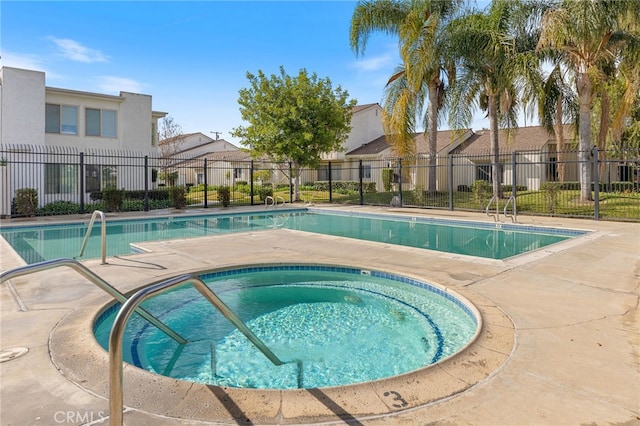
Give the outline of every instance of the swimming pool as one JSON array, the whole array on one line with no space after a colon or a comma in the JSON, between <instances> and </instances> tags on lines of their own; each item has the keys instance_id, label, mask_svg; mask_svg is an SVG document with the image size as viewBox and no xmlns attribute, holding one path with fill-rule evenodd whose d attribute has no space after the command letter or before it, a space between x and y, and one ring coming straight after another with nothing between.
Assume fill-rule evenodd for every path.
<instances>
[{"instance_id":1,"label":"swimming pool","mask_svg":"<svg viewBox=\"0 0 640 426\"><path fill-rule=\"evenodd\" d=\"M504 259L554 244L586 233L587 231L477 222L384 214L348 213L316 209L294 209L288 210L202 215L171 216L129 220L107 219L107 256L130 254L134 243L142 242L217 235L222 234L282 228L365 240L492 259ZM78 255L87 227L86 221L67 224L1 227L0 233L21 257L29 264L57 258L73 258ZM84 258L100 258L100 227L95 225L85 251Z\"/></svg>"},{"instance_id":2,"label":"swimming pool","mask_svg":"<svg viewBox=\"0 0 640 426\"><path fill-rule=\"evenodd\" d=\"M384 272L326 265L260 265L209 272L199 275L207 284L285 364L276 367L193 288L187 286L153 298L142 305L190 342L181 346L139 317L132 317L126 328L123 353L126 361L146 370L174 378L212 385L248 388L289 389L340 386L385 378L416 370L449 357L471 342L481 326L479 313L469 302L439 287L406 277ZM120 305L114 304L99 316L94 327L96 338L107 349L111 325Z\"/></svg>"}]
</instances>

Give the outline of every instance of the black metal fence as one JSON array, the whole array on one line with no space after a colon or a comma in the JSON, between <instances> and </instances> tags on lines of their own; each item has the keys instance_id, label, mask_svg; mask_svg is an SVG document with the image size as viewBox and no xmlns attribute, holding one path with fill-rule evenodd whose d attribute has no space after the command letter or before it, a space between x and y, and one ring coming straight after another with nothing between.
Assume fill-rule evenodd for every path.
<instances>
[{"instance_id":1,"label":"black metal fence","mask_svg":"<svg viewBox=\"0 0 640 426\"><path fill-rule=\"evenodd\" d=\"M427 155L405 158L349 159L327 162L316 168L296 170L292 164L278 164L262 160L234 160L232 156L212 155L195 158L161 156L61 147L3 145L0 149L0 215L4 217L88 213L94 210L115 211L146 211L154 209L253 205L283 202L305 205L323 203L390 206L475 211L506 211L511 214L515 208L518 214L566 216L613 220L640 221L640 150L612 154L595 149L584 156L575 151L559 153L541 150L519 151L501 154L499 163L500 195L495 199L492 184L494 174L489 153L440 155L431 163ZM578 176L585 166L592 177L589 198L581 194Z\"/></svg>"}]
</instances>

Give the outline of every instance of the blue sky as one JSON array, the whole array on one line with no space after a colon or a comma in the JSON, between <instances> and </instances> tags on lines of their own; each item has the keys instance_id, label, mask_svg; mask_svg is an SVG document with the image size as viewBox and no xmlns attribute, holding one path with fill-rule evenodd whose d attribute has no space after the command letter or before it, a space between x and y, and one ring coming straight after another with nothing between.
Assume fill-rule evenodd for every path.
<instances>
[{"instance_id":1,"label":"blue sky","mask_svg":"<svg viewBox=\"0 0 640 426\"><path fill-rule=\"evenodd\" d=\"M226 140L239 144L239 140L229 135L233 128L243 125L237 102L239 90L249 84L245 73L261 70L268 74L278 73L281 64L291 76L302 68L323 78L328 77L335 88L339 85L361 104L381 102L384 85L398 63L396 38L376 34L369 39L365 55L357 57L349 46L349 25L356 1L89 1L43 2L3 0L1 4L0 62L4 66L46 71L46 86L110 94L126 91L152 95L154 110L167 112L188 133L217 131ZM486 124L479 120L473 127L478 128Z\"/></svg>"}]
</instances>

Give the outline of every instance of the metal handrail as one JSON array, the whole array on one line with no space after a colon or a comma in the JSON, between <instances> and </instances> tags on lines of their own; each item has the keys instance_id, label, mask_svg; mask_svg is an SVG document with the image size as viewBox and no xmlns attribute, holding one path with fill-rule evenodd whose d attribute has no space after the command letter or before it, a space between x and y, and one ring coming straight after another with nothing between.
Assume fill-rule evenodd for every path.
<instances>
[{"instance_id":1,"label":"metal handrail","mask_svg":"<svg viewBox=\"0 0 640 426\"><path fill-rule=\"evenodd\" d=\"M504 208L503 212L505 217L507 217L511 218L512 222L516 224L517 212L516 202L516 198L513 194L512 196L510 196L505 205ZM512 200L513 202L513 213L509 214L507 211L509 204Z\"/></svg>"},{"instance_id":2,"label":"metal handrail","mask_svg":"<svg viewBox=\"0 0 640 426\"><path fill-rule=\"evenodd\" d=\"M281 196L275 196L277 197L272 196L268 196L266 197L265 198L265 208L272 206L275 208L279 206L280 205L284 206L285 205L285 201L283 197ZM277 203L281 201L281 205ZM270 205L269 201L271 201Z\"/></svg>"},{"instance_id":3,"label":"metal handrail","mask_svg":"<svg viewBox=\"0 0 640 426\"><path fill-rule=\"evenodd\" d=\"M265 199L265 208L267 208L270 206L275 206L275 201L274 197L270 196L266 196ZM269 204L269 201L271 201L271 204Z\"/></svg>"},{"instance_id":4,"label":"metal handrail","mask_svg":"<svg viewBox=\"0 0 640 426\"><path fill-rule=\"evenodd\" d=\"M495 195L493 195L486 207L485 209L485 213L489 216L493 216L495 221L498 222L499 220L499 208L498 197ZM496 210L495 214L489 213L490 208L495 199L496 205Z\"/></svg>"},{"instance_id":5,"label":"metal handrail","mask_svg":"<svg viewBox=\"0 0 640 426\"><path fill-rule=\"evenodd\" d=\"M146 287L133 294L121 307L113 323L109 338L109 367L110 389L110 425L123 425L123 376L122 339L127 322L133 311L137 309L138 305L148 298L178 286L190 283L266 356L273 364L278 365L284 364L244 323L201 279L193 275L185 274Z\"/></svg>"},{"instance_id":6,"label":"metal handrail","mask_svg":"<svg viewBox=\"0 0 640 426\"><path fill-rule=\"evenodd\" d=\"M104 212L96 209L93 213L90 221L84 238L82 244L80 251L77 257L81 257L83 254L89 237L93 228L94 223L97 215L101 217L101 254L102 264L106 264L106 221Z\"/></svg>"},{"instance_id":7,"label":"metal handrail","mask_svg":"<svg viewBox=\"0 0 640 426\"><path fill-rule=\"evenodd\" d=\"M72 259L54 259L24 266L0 273L0 284L10 279L32 273L55 268L61 266L68 266L75 270L97 286L122 303L127 303L127 297L100 277L76 260ZM136 312L166 334L180 344L186 344L188 341L179 335L142 307L137 307Z\"/></svg>"}]
</instances>

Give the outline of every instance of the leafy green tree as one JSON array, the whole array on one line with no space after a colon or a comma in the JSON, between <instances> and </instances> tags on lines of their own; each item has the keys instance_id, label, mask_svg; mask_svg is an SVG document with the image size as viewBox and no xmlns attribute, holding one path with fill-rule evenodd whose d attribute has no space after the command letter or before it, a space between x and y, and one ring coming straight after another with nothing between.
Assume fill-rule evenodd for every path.
<instances>
[{"instance_id":1,"label":"leafy green tree","mask_svg":"<svg viewBox=\"0 0 640 426\"><path fill-rule=\"evenodd\" d=\"M442 109L445 90L446 70L453 71L452 63L445 53L444 45L448 42L444 23L460 10L463 0L371 0L358 2L351 21L350 44L356 54L364 54L369 36L376 31L398 36L400 53L403 62L389 79L385 88L383 125L390 140L393 151L399 156L406 157L415 155L415 144L414 135L418 124L424 127L428 140L429 167L428 192L436 192L436 166L438 118Z\"/></svg>"},{"instance_id":2,"label":"leafy green tree","mask_svg":"<svg viewBox=\"0 0 640 426\"><path fill-rule=\"evenodd\" d=\"M562 0L545 13L538 48L549 48L560 53L567 68L574 73L574 79L579 105L579 154L580 166L579 179L581 187L581 201L592 201L591 185L592 175L590 156L592 145L592 110L598 93L594 89L597 84L606 80L608 71L613 66L628 67L629 61L638 61L637 47L638 45L637 20L640 15L640 3L636 0ZM602 115L599 134L608 126L607 118ZM608 100L604 98L603 111L608 116ZM606 93L600 90L601 101ZM637 86L636 93L632 93L631 98L637 98ZM628 68L638 70L637 65Z\"/></svg>"},{"instance_id":3,"label":"leafy green tree","mask_svg":"<svg viewBox=\"0 0 640 426\"><path fill-rule=\"evenodd\" d=\"M249 147L254 155L268 155L273 162L291 165L294 182L294 201L299 200L300 175L303 167L316 167L320 161L322 154L342 150L344 142L349 135L352 110L356 103L355 99L349 100L349 94L339 86L334 89L329 78L320 79L315 73L309 75L304 68L294 77L287 75L282 66L279 75L266 76L260 69L257 75L246 73L251 86L239 90L239 102L242 119L250 124L233 129L232 135L241 138L243 144Z\"/></svg>"}]
</instances>

